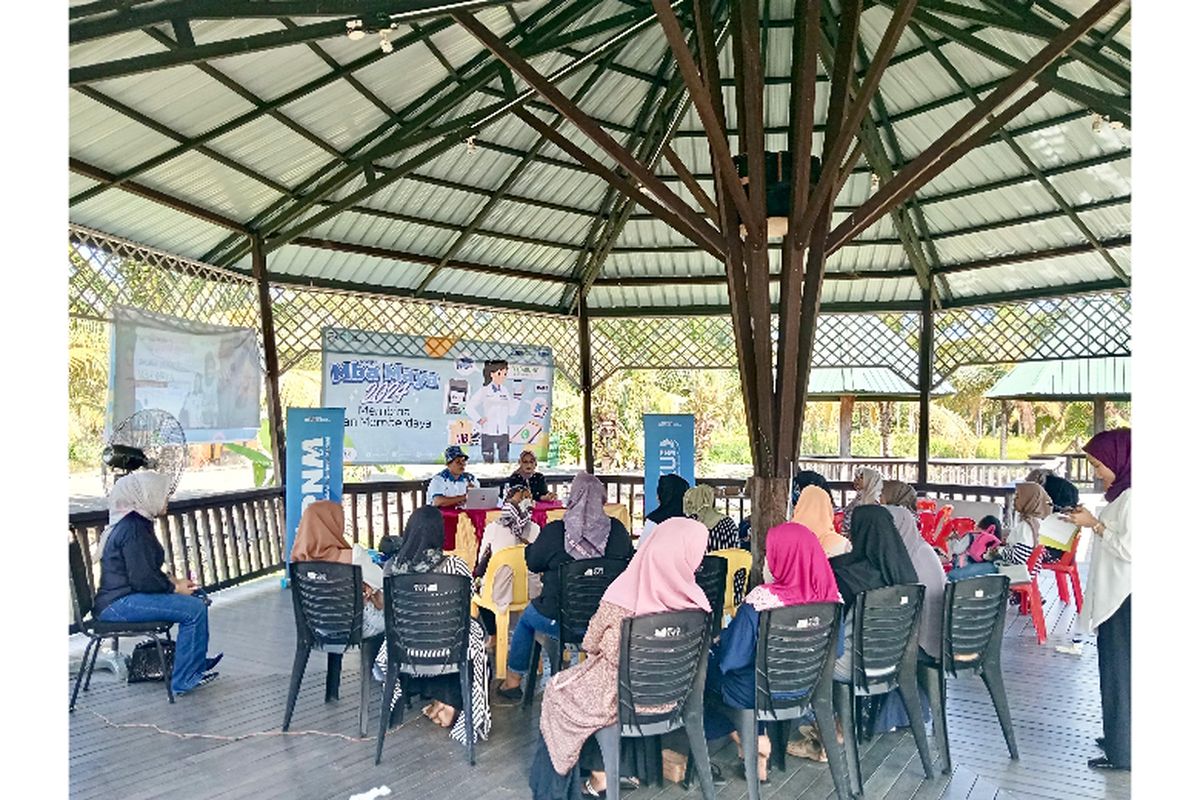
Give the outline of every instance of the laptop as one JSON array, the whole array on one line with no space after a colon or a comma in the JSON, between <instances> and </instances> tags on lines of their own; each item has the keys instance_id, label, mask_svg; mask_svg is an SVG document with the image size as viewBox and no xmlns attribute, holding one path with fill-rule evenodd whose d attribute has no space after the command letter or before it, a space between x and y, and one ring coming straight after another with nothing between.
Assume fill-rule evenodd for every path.
<instances>
[{"instance_id":1,"label":"laptop","mask_svg":"<svg viewBox=\"0 0 1200 800\"><path fill-rule=\"evenodd\" d=\"M500 506L500 487L489 487L485 488L470 488L467 493L466 499L461 508L465 510L488 509L494 509Z\"/></svg>"}]
</instances>

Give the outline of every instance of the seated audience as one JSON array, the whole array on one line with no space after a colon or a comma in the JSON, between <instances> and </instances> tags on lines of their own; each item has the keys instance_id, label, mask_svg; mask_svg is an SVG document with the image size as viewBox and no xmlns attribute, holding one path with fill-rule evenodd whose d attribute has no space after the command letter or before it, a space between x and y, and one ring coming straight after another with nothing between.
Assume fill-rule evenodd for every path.
<instances>
[{"instance_id":1,"label":"seated audience","mask_svg":"<svg viewBox=\"0 0 1200 800\"><path fill-rule=\"evenodd\" d=\"M485 527L479 546L477 561L473 574L476 580L475 591L479 590L489 562L493 554L508 547L519 545L527 545L536 539L540 531L539 526L532 521L532 500L529 490L522 485L510 485L499 516ZM494 614L489 609L479 608L479 617L490 637L496 633Z\"/></svg>"},{"instance_id":2,"label":"seated audience","mask_svg":"<svg viewBox=\"0 0 1200 800\"><path fill-rule=\"evenodd\" d=\"M192 595L199 587L189 578L177 578L164 573L165 552L155 533L153 520L164 514L172 487L170 478L162 473L142 469L117 480L109 494L109 525L100 538L100 579L93 606L94 618L108 623L170 621L179 624L171 682L172 691L179 696L214 680L219 674L211 671L222 656L206 657L208 642L208 605L200 598Z\"/></svg>"},{"instance_id":3,"label":"seated audience","mask_svg":"<svg viewBox=\"0 0 1200 800\"><path fill-rule=\"evenodd\" d=\"M533 500L543 502L550 502L557 499L557 495L549 490L544 475L537 471L537 457L532 450L526 449L519 457L518 468L507 479L508 490L519 485L529 490Z\"/></svg>"},{"instance_id":4,"label":"seated audience","mask_svg":"<svg viewBox=\"0 0 1200 800\"><path fill-rule=\"evenodd\" d=\"M531 667L534 634L539 632L555 638L558 633L557 623L560 597L564 587L560 586L558 568L569 561L602 557L628 559L633 555L632 543L628 532L620 521L609 517L604 512L605 488L598 478L588 473L578 473L572 482L564 518L547 524L525 551L526 564L530 572L542 574L542 591L523 611L514 629L509 649L506 678L498 690L498 694L508 700L519 700L522 696L520 685L524 675Z\"/></svg>"},{"instance_id":5,"label":"seated audience","mask_svg":"<svg viewBox=\"0 0 1200 800\"><path fill-rule=\"evenodd\" d=\"M683 509L686 516L699 521L709 530L708 552L739 547L738 527L729 516L720 513L715 506L715 492L712 486L701 484L687 490L683 498Z\"/></svg>"},{"instance_id":6,"label":"seated audience","mask_svg":"<svg viewBox=\"0 0 1200 800\"><path fill-rule=\"evenodd\" d=\"M362 570L362 591L364 600L362 630L364 639L382 634L385 626L383 609L382 570L371 558L367 549L358 544L351 545L346 542L344 534L345 524L343 506L339 503L327 500L314 501L302 514L291 553L291 561L324 561L359 565Z\"/></svg>"},{"instance_id":7,"label":"seated audience","mask_svg":"<svg viewBox=\"0 0 1200 800\"><path fill-rule=\"evenodd\" d=\"M1035 580L1040 572L1041 564L1036 564L1032 572L1027 573L1022 571L1038 542L1040 521L1052 512L1052 502L1043 488L1036 482L1017 483L1014 499L1014 508L1017 518L1004 540L1004 546L993 549L990 559L1015 581L1024 580L1026 575ZM1008 573L1004 566L1019 567Z\"/></svg>"},{"instance_id":8,"label":"seated audience","mask_svg":"<svg viewBox=\"0 0 1200 800\"><path fill-rule=\"evenodd\" d=\"M435 507L427 505L415 510L408 520L399 547L384 564L383 573L385 578L395 575L437 573L471 577L471 571L459 557L443 553L443 524L441 514ZM432 701L422 709L425 716L445 728L451 728L451 738L465 746L467 742L465 715L459 713L463 705L460 677L456 672L448 675L406 678L408 694ZM470 732L476 742L486 739L490 731L491 719L488 697L487 660L484 629L478 620L470 619L468 654L471 661L474 730ZM385 680L389 648L382 647L376 659L374 674L378 680ZM396 692L391 701L392 711L400 697L400 683L397 681Z\"/></svg>"},{"instance_id":9,"label":"seated audience","mask_svg":"<svg viewBox=\"0 0 1200 800\"><path fill-rule=\"evenodd\" d=\"M1071 482L1057 475L1049 469L1041 468L1032 470L1025 480L1029 482L1035 482L1041 484L1050 498L1053 506L1053 510L1057 512L1073 509L1079 505L1079 493L1077 487Z\"/></svg>"},{"instance_id":10,"label":"seated audience","mask_svg":"<svg viewBox=\"0 0 1200 800\"><path fill-rule=\"evenodd\" d=\"M639 547L646 542L656 526L669 518L686 516L683 507L683 497L690 487L687 481L680 476L672 474L659 476L656 493L659 505L655 510L646 515L644 524L639 541Z\"/></svg>"},{"instance_id":11,"label":"seated audience","mask_svg":"<svg viewBox=\"0 0 1200 800\"><path fill-rule=\"evenodd\" d=\"M814 532L827 556L841 555L849 551L850 543L847 538L836 532L834 526L833 507L829 494L817 486L812 484L803 487L794 506L792 521L801 525Z\"/></svg>"},{"instance_id":12,"label":"seated audience","mask_svg":"<svg viewBox=\"0 0 1200 800\"><path fill-rule=\"evenodd\" d=\"M832 504L832 493L827 480L824 476L817 472L810 470L799 470L792 479L792 493L791 502L794 507L803 489L807 486L816 486L830 495L830 500Z\"/></svg>"},{"instance_id":13,"label":"seated audience","mask_svg":"<svg viewBox=\"0 0 1200 800\"><path fill-rule=\"evenodd\" d=\"M430 479L427 490L426 503L439 508L460 506L465 502L468 489L479 487L479 482L472 474L465 471L468 457L461 447L453 444L444 451L446 467Z\"/></svg>"},{"instance_id":14,"label":"seated audience","mask_svg":"<svg viewBox=\"0 0 1200 800\"><path fill-rule=\"evenodd\" d=\"M858 467L855 471L853 484L856 494L854 498L845 508L842 525L842 531L851 530L853 514L857 508L869 505L880 505L884 478L880 472L870 467Z\"/></svg>"},{"instance_id":15,"label":"seated audience","mask_svg":"<svg viewBox=\"0 0 1200 800\"><path fill-rule=\"evenodd\" d=\"M582 790L583 796L599 796L607 789L603 765L593 734L616 721L620 635L622 621L627 617L692 609L712 610L703 591L694 580L705 552L708 532L701 523L683 517L664 521L654 539L639 548L626 570L611 583L590 623L581 648L589 655L584 661L552 677L544 693L540 721L539 740L530 775L530 786L534 800L575 800L581 793L572 786L571 776L577 763L591 774Z\"/></svg>"}]
</instances>

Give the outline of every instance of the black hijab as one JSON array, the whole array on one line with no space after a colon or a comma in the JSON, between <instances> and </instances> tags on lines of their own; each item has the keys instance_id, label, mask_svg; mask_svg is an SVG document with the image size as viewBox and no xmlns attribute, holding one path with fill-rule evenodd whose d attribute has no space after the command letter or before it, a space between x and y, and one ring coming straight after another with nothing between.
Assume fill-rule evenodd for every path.
<instances>
[{"instance_id":1,"label":"black hijab","mask_svg":"<svg viewBox=\"0 0 1200 800\"><path fill-rule=\"evenodd\" d=\"M916 571L888 510L882 506L865 505L854 509L850 534L852 552L830 558L830 563L845 605L852 606L860 592L894 585L919 583Z\"/></svg>"},{"instance_id":2,"label":"black hijab","mask_svg":"<svg viewBox=\"0 0 1200 800\"><path fill-rule=\"evenodd\" d=\"M685 516L683 508L683 497L691 485L683 478L674 474L660 476L657 487L658 508L646 516L646 520L660 524L668 518Z\"/></svg>"},{"instance_id":3,"label":"black hijab","mask_svg":"<svg viewBox=\"0 0 1200 800\"><path fill-rule=\"evenodd\" d=\"M1054 510L1058 511L1076 507L1079 503L1079 493L1077 487L1069 481L1052 473L1045 477L1043 484L1044 489L1051 499Z\"/></svg>"},{"instance_id":4,"label":"black hijab","mask_svg":"<svg viewBox=\"0 0 1200 800\"><path fill-rule=\"evenodd\" d=\"M409 518L400 541L400 545L391 556L385 566L385 575L427 572L436 567L445 557L442 549L444 541L444 524L441 512L434 506L428 505L416 509Z\"/></svg>"},{"instance_id":5,"label":"black hijab","mask_svg":"<svg viewBox=\"0 0 1200 800\"><path fill-rule=\"evenodd\" d=\"M815 485L822 489L829 495L832 501L832 494L826 478L819 473L811 470L801 470L796 473L792 480L792 495L791 506L794 507L798 500L803 488L809 485Z\"/></svg>"}]
</instances>

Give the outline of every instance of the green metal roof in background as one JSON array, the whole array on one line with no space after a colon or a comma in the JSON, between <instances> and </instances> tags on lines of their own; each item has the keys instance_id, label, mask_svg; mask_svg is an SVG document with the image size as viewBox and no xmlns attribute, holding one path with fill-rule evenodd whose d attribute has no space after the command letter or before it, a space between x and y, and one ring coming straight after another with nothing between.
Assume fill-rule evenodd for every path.
<instances>
[{"instance_id":1,"label":"green metal roof in background","mask_svg":"<svg viewBox=\"0 0 1200 800\"><path fill-rule=\"evenodd\" d=\"M862 400L917 400L920 396L919 389L892 369L885 367L815 367L810 372L808 395L810 399L829 399L845 396L853 396ZM931 395L936 396L945 396L955 393L949 381L943 380L933 388Z\"/></svg>"},{"instance_id":2,"label":"green metal roof in background","mask_svg":"<svg viewBox=\"0 0 1200 800\"><path fill-rule=\"evenodd\" d=\"M662 101L675 76L675 62L648 3L629 0L532 0L512 4L303 0L229 0L220 3L153 0L128 4L74 0L70 7L70 221L182 256L248 271L247 230L268 230L268 272L275 282L337 286L423 298L470 297L480 304L568 313L585 283L596 315L718 311L729 306L722 264L637 208L624 226L605 226L615 209L607 185L511 114L460 122L525 90L473 37L446 16L429 16L430 8L470 7L478 20L513 43L543 75L569 68L555 83L620 142L636 150L654 119L675 109ZM830 258L821 299L825 310L915 309L921 295L912 257L929 260L941 300L948 307L1127 286L1130 260L1129 9L1123 3L1069 53L1050 80L1054 89L1013 121L1007 130L923 187L907 210L922 232L923 254L908 251L888 215ZM885 71L869 118L893 170L905 164L973 107L972 95L983 95L1092 4L1086 0L1032 0L1017 12L994 0L922 0ZM792 0L764 3L767 148L786 148L790 86ZM686 111L672 146L711 196L708 145L694 108ZM384 55L374 34L353 42L345 34L346 18L373 11L408 12L391 32L395 52ZM834 226L871 195L874 165L863 159L836 200ZM893 2L868 2L861 23L860 76L882 36ZM821 148L827 84L820 76L814 149ZM728 107L733 114L731 43L721 52ZM552 124L561 118L535 95L524 106ZM568 122L559 130L591 154L597 149ZM694 203L664 159L655 171ZM426 125L447 132L439 156L420 155L441 141ZM590 274L589 253L610 249ZM1114 128L1094 110L1124 124Z\"/></svg>"},{"instance_id":3,"label":"green metal roof in background","mask_svg":"<svg viewBox=\"0 0 1200 800\"><path fill-rule=\"evenodd\" d=\"M1103 358L1038 361L1019 364L996 383L984 396L991 399L1047 400L1090 400L1099 396L1114 400L1129 400L1131 396L1130 357L1107 357Z\"/></svg>"}]
</instances>

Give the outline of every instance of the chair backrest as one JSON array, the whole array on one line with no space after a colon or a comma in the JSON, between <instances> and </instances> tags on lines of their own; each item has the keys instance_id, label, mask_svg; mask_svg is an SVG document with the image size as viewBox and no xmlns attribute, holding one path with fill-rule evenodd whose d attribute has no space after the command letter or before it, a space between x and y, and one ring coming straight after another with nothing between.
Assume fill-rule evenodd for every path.
<instances>
[{"instance_id":1,"label":"chair backrest","mask_svg":"<svg viewBox=\"0 0 1200 800\"><path fill-rule=\"evenodd\" d=\"M839 510L834 513L833 523L834 529L837 533L843 533L843 527L845 515L845 511Z\"/></svg>"},{"instance_id":2,"label":"chair backrest","mask_svg":"<svg viewBox=\"0 0 1200 800\"><path fill-rule=\"evenodd\" d=\"M560 588L559 615L559 640L561 645L581 643L591 619L598 609L603 595L613 580L624 571L628 564L624 559L596 558L570 561L559 566Z\"/></svg>"},{"instance_id":3,"label":"chair backrest","mask_svg":"<svg viewBox=\"0 0 1200 800\"><path fill-rule=\"evenodd\" d=\"M752 552L739 548L730 548L711 552L709 555L725 559L727 563L725 592L724 599L724 613L733 614L743 598L737 595L744 595L749 579L752 563ZM740 586L741 592L735 591Z\"/></svg>"},{"instance_id":4,"label":"chair backrest","mask_svg":"<svg viewBox=\"0 0 1200 800\"><path fill-rule=\"evenodd\" d=\"M566 508L554 508L547 510L546 515L547 524L551 522L559 521L564 519Z\"/></svg>"},{"instance_id":5,"label":"chair backrest","mask_svg":"<svg viewBox=\"0 0 1200 800\"><path fill-rule=\"evenodd\" d=\"M943 536L943 530L948 522L953 512L953 507L949 505L943 505L937 512L933 526L933 530L932 534L935 542Z\"/></svg>"},{"instance_id":6,"label":"chair backrest","mask_svg":"<svg viewBox=\"0 0 1200 800\"><path fill-rule=\"evenodd\" d=\"M1027 560L1026 565L1032 580L1032 577L1044 558L1045 550L1045 545L1039 543L1032 550Z\"/></svg>"},{"instance_id":7,"label":"chair backrest","mask_svg":"<svg viewBox=\"0 0 1200 800\"><path fill-rule=\"evenodd\" d=\"M391 575L384 579L386 637L389 660L403 672L419 675L441 674L458 670L467 660L469 636L470 579L462 575L428 572L420 574Z\"/></svg>"},{"instance_id":8,"label":"chair backrest","mask_svg":"<svg viewBox=\"0 0 1200 800\"><path fill-rule=\"evenodd\" d=\"M944 611L942 652L941 657L944 671L955 676L960 672L977 673L994 658L998 663L1009 590L1010 578L1001 574L989 574L949 583L946 588Z\"/></svg>"},{"instance_id":9,"label":"chair backrest","mask_svg":"<svg viewBox=\"0 0 1200 800\"><path fill-rule=\"evenodd\" d=\"M1073 536L1070 548L1063 554L1058 563L1065 567L1075 564L1078 549L1081 537L1081 532L1078 528Z\"/></svg>"},{"instance_id":10,"label":"chair backrest","mask_svg":"<svg viewBox=\"0 0 1200 800\"><path fill-rule=\"evenodd\" d=\"M69 558L70 580L73 602L73 610L76 624L79 628L83 627L84 620L92 611L94 604L94 598L87 576L87 572L80 544L73 537L69 542Z\"/></svg>"},{"instance_id":11,"label":"chair backrest","mask_svg":"<svg viewBox=\"0 0 1200 800\"><path fill-rule=\"evenodd\" d=\"M915 667L917 635L925 587L918 584L906 584L880 588L860 593L855 602L853 668L853 679L856 692L863 694L876 694L889 691L897 686L901 669Z\"/></svg>"},{"instance_id":12,"label":"chair backrest","mask_svg":"<svg viewBox=\"0 0 1200 800\"><path fill-rule=\"evenodd\" d=\"M808 707L821 681L831 679L835 650L835 633L839 633L842 607L837 603L814 603L780 607L760 612L756 657L756 711L759 719L787 719L800 716Z\"/></svg>"},{"instance_id":13,"label":"chair backrest","mask_svg":"<svg viewBox=\"0 0 1200 800\"><path fill-rule=\"evenodd\" d=\"M937 501L932 498L920 497L916 501L916 508L918 512L936 512L937 508Z\"/></svg>"},{"instance_id":14,"label":"chair backrest","mask_svg":"<svg viewBox=\"0 0 1200 800\"><path fill-rule=\"evenodd\" d=\"M526 604L528 600L528 575L524 552L526 545L515 545L493 552L488 562L482 582L480 596L490 601L495 599L494 589L502 567L509 567L511 578L511 604Z\"/></svg>"},{"instance_id":15,"label":"chair backrest","mask_svg":"<svg viewBox=\"0 0 1200 800\"><path fill-rule=\"evenodd\" d=\"M312 648L328 652L343 652L351 646L361 644L363 610L362 569L359 565L322 561L296 561L289 565L292 599L298 639Z\"/></svg>"},{"instance_id":16,"label":"chair backrest","mask_svg":"<svg viewBox=\"0 0 1200 800\"><path fill-rule=\"evenodd\" d=\"M695 574L696 582L704 592L709 602L712 613L712 636L716 636L720 634L724 613L724 602L727 580L727 574L728 562L719 556L707 555L703 559L701 565Z\"/></svg>"},{"instance_id":17,"label":"chair backrest","mask_svg":"<svg viewBox=\"0 0 1200 800\"><path fill-rule=\"evenodd\" d=\"M959 535L971 532L976 529L976 524L973 519L965 517L958 517L947 520L936 537L934 545L944 549L948 540L951 535Z\"/></svg>"},{"instance_id":18,"label":"chair backrest","mask_svg":"<svg viewBox=\"0 0 1200 800\"><path fill-rule=\"evenodd\" d=\"M681 726L684 713L693 702L697 711L702 700L711 628L708 614L698 609L625 618L622 623L618 678L618 718L623 736L650 736L668 732Z\"/></svg>"},{"instance_id":19,"label":"chair backrest","mask_svg":"<svg viewBox=\"0 0 1200 800\"><path fill-rule=\"evenodd\" d=\"M918 513L918 523L919 531L923 539L928 543L932 545L934 540L934 532L937 515L935 511L929 510L923 510Z\"/></svg>"}]
</instances>

